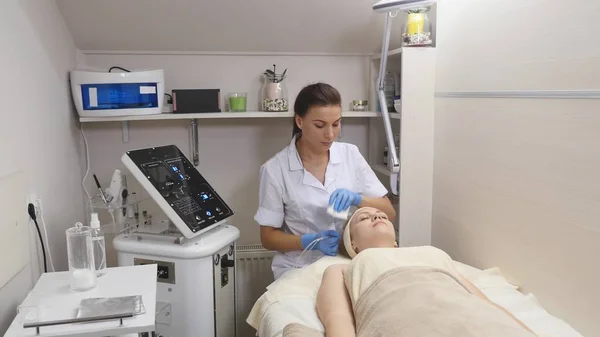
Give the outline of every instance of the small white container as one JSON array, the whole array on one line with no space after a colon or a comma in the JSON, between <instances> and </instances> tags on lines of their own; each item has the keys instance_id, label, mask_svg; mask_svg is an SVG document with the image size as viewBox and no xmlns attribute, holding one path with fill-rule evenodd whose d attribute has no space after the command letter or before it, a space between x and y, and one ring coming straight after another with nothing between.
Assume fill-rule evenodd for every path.
<instances>
[{"instance_id":1,"label":"small white container","mask_svg":"<svg viewBox=\"0 0 600 337\"><path fill-rule=\"evenodd\" d=\"M368 101L364 100L353 100L352 103L351 108L352 106L352 111L367 111Z\"/></svg>"},{"instance_id":2,"label":"small white container","mask_svg":"<svg viewBox=\"0 0 600 337\"><path fill-rule=\"evenodd\" d=\"M397 113L401 113L402 109L402 104L401 99L397 99L395 100L394 101L394 106L395 110Z\"/></svg>"}]
</instances>

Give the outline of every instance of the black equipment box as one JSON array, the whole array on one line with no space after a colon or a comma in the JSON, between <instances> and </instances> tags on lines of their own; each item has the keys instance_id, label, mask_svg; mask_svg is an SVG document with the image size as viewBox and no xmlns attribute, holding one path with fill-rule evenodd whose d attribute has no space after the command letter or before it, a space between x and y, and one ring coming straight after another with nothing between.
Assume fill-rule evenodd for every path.
<instances>
[{"instance_id":1,"label":"black equipment box","mask_svg":"<svg viewBox=\"0 0 600 337\"><path fill-rule=\"evenodd\" d=\"M220 89L178 89L172 90L173 108L173 113L200 113L221 112L221 108Z\"/></svg>"}]
</instances>

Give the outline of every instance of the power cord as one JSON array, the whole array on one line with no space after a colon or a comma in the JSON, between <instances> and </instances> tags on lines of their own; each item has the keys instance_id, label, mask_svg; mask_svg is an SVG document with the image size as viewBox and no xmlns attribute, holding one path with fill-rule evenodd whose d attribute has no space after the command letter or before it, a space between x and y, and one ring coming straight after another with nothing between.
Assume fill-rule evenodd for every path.
<instances>
[{"instance_id":1,"label":"power cord","mask_svg":"<svg viewBox=\"0 0 600 337\"><path fill-rule=\"evenodd\" d=\"M167 101L168 104L173 104L173 98L171 94L165 93L163 94L169 97L169 99Z\"/></svg>"},{"instance_id":2,"label":"power cord","mask_svg":"<svg viewBox=\"0 0 600 337\"><path fill-rule=\"evenodd\" d=\"M46 274L48 272L47 265L46 256L46 252L42 236L37 220L37 218L35 210L35 206L31 203L29 203L28 206L28 213L35 224L37 230L41 245L43 254L44 266L44 270Z\"/></svg>"},{"instance_id":3,"label":"power cord","mask_svg":"<svg viewBox=\"0 0 600 337\"><path fill-rule=\"evenodd\" d=\"M40 221L39 223L41 228L43 232L44 239L48 246L47 249L47 259L49 263L48 264L52 272L56 272L56 269L53 263L52 251L51 250L49 246L49 242L47 225L44 218L44 214L43 209L41 203L37 203L39 204L34 204L37 217Z\"/></svg>"},{"instance_id":4,"label":"power cord","mask_svg":"<svg viewBox=\"0 0 600 337\"><path fill-rule=\"evenodd\" d=\"M117 66L112 66L109 70L108 72L112 72L113 69L117 69L127 72L131 72L130 70Z\"/></svg>"}]
</instances>

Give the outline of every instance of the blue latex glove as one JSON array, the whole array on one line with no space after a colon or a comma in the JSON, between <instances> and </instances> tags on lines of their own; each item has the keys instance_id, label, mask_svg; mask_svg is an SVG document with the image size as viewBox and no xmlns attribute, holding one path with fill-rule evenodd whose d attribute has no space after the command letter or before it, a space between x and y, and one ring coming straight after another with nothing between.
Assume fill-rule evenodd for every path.
<instances>
[{"instance_id":1,"label":"blue latex glove","mask_svg":"<svg viewBox=\"0 0 600 337\"><path fill-rule=\"evenodd\" d=\"M329 205L333 205L334 211L339 212L344 211L348 209L352 206L357 206L361 203L362 199L362 195L351 191L346 189L337 189L331 194L329 201Z\"/></svg>"},{"instance_id":2,"label":"blue latex glove","mask_svg":"<svg viewBox=\"0 0 600 337\"><path fill-rule=\"evenodd\" d=\"M319 250L324 254L330 256L337 256L338 248L340 237L339 233L334 230L328 230L323 232L315 233L311 233L302 235L301 240L302 248L305 249L314 241L320 238L324 238L317 243L312 245L312 249L311 247L310 250Z\"/></svg>"}]
</instances>

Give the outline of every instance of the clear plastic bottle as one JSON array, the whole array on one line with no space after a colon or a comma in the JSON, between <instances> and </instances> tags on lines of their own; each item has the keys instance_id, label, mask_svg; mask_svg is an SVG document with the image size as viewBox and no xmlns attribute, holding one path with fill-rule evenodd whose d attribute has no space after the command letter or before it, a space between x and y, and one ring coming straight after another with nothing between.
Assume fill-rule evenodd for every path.
<instances>
[{"instance_id":1,"label":"clear plastic bottle","mask_svg":"<svg viewBox=\"0 0 600 337\"><path fill-rule=\"evenodd\" d=\"M106 254L105 239L104 234L100 226L97 213L91 213L91 219L90 226L92 229L92 239L94 256L96 275L101 276L106 273Z\"/></svg>"}]
</instances>

